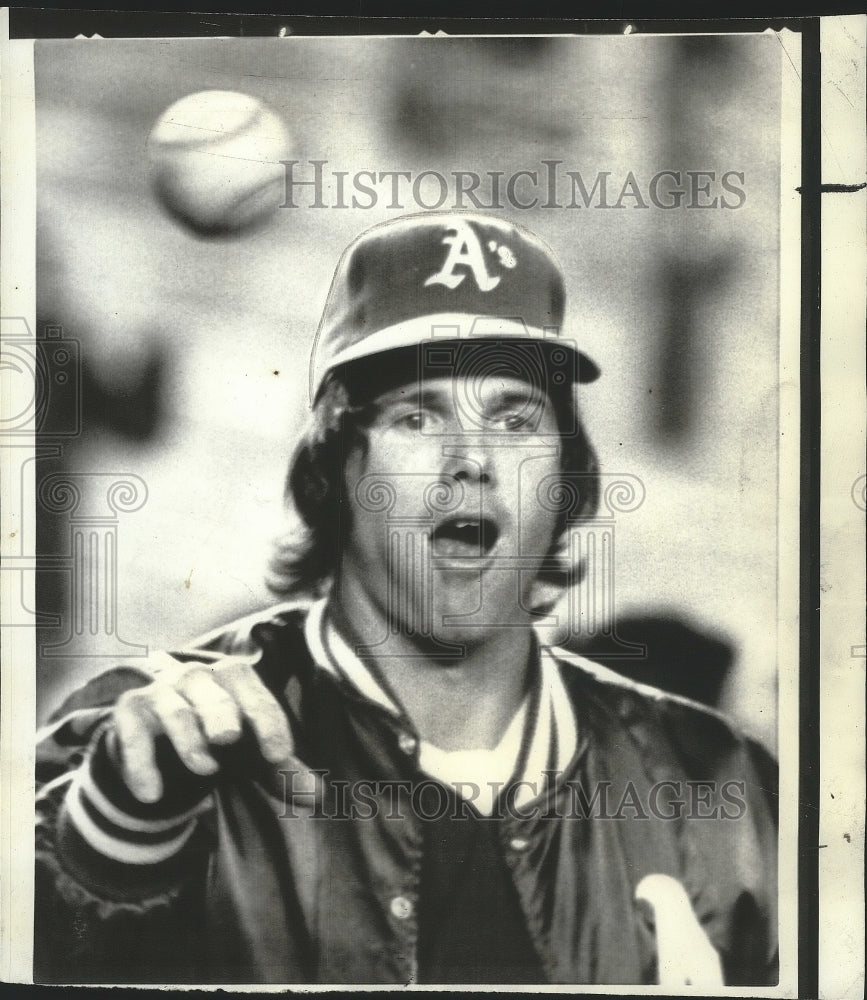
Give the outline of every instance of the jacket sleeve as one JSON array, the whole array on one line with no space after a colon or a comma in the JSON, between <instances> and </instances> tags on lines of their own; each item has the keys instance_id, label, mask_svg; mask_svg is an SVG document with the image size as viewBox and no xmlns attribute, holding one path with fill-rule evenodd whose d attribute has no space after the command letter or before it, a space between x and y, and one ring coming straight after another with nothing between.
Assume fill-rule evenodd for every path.
<instances>
[{"instance_id":1,"label":"jacket sleeve","mask_svg":"<svg viewBox=\"0 0 867 1000\"><path fill-rule=\"evenodd\" d=\"M184 769L166 742L157 748L158 762L167 780L165 797L154 805L139 803L126 789L115 765L112 748L111 707L122 692L148 683L151 678L140 671L123 668L100 675L69 698L39 734L36 759L37 804L34 936L34 980L42 983L188 981L195 963L195 949L189 937L196 896L201 893L208 856L207 824L199 821L209 806L210 786Z\"/></svg>"},{"instance_id":2,"label":"jacket sleeve","mask_svg":"<svg viewBox=\"0 0 867 1000\"><path fill-rule=\"evenodd\" d=\"M720 951L727 986L772 986L778 983L778 764L763 747L716 713L670 701L661 714L669 743L676 748L680 764L685 770L690 793L682 829L687 868L691 868L698 909L705 925Z\"/></svg>"}]
</instances>

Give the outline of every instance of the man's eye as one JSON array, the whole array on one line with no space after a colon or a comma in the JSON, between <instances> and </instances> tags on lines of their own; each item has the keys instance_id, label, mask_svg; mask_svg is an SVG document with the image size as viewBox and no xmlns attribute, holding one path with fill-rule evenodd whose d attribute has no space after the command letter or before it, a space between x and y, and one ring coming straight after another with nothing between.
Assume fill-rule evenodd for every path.
<instances>
[{"instance_id":1,"label":"man's eye","mask_svg":"<svg viewBox=\"0 0 867 1000\"><path fill-rule=\"evenodd\" d=\"M400 416L397 421L398 425L410 430L421 430L426 425L427 421L426 414L422 411L413 411Z\"/></svg>"},{"instance_id":2,"label":"man's eye","mask_svg":"<svg viewBox=\"0 0 867 1000\"><path fill-rule=\"evenodd\" d=\"M524 412L510 412L503 415L500 419L500 423L508 430L531 430L534 422L531 415Z\"/></svg>"}]
</instances>

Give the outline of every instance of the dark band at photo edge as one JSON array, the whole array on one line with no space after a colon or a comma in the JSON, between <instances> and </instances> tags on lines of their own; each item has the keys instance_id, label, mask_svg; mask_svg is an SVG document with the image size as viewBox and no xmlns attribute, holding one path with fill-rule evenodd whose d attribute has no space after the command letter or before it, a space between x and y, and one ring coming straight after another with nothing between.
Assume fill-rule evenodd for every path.
<instances>
[{"instance_id":1,"label":"dark band at photo edge","mask_svg":"<svg viewBox=\"0 0 867 1000\"><path fill-rule=\"evenodd\" d=\"M801 293L800 534L799 758L798 931L798 991L800 996L818 996L819 982L819 850L820 675L819 670L820 436L821 390L820 370L821 212L821 66L819 18L809 18L801 26L802 39L801 228Z\"/></svg>"},{"instance_id":2,"label":"dark band at photo edge","mask_svg":"<svg viewBox=\"0 0 867 1000\"><path fill-rule=\"evenodd\" d=\"M441 31L449 35L573 35L660 34L751 33L785 29L801 33L814 18L792 16L791 5L780 2L726 4L724 16L705 16L682 20L683 5L654 4L649 17L647 4L617 4L618 17L574 18L548 15L543 6L536 17L497 17L474 15L470 5L463 5L459 14L449 14L442 4L432 5L430 12L398 17L386 7L372 3L314 4L311 0L306 4L293 4L287 13L275 13L273 4L263 5L262 11L247 3L244 14L222 9L220 3L205 4L201 10L171 11L121 10L111 3L89 5L85 8L12 7L9 12L9 38L67 38L97 34L105 38L183 38L208 37L259 38L285 35L315 37L396 35L406 37ZM826 14L862 13L862 7L854 0L838 0Z\"/></svg>"}]
</instances>

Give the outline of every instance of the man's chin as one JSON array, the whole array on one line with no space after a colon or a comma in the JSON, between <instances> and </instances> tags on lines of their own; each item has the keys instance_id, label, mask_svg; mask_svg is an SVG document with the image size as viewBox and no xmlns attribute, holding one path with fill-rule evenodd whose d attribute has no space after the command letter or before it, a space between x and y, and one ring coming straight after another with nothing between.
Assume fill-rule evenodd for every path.
<instances>
[{"instance_id":1,"label":"man's chin","mask_svg":"<svg viewBox=\"0 0 867 1000\"><path fill-rule=\"evenodd\" d=\"M431 631L432 636L440 643L459 644L469 649L478 648L494 640L501 639L505 633L511 633L525 625L529 627L528 617L516 609L510 609L508 604L502 603L496 611L479 606L478 600L468 603L438 609L435 613Z\"/></svg>"},{"instance_id":2,"label":"man's chin","mask_svg":"<svg viewBox=\"0 0 867 1000\"><path fill-rule=\"evenodd\" d=\"M424 636L415 636L415 642L420 653L433 660L440 661L446 666L458 666L469 655L486 644L490 639L490 633L486 628L470 627L463 624L457 625L448 625L440 621L434 629Z\"/></svg>"},{"instance_id":3,"label":"man's chin","mask_svg":"<svg viewBox=\"0 0 867 1000\"><path fill-rule=\"evenodd\" d=\"M391 620L390 631L410 638L422 655L448 655L456 645L470 651L519 628L531 626L531 617L522 607L514 574L480 573L477 564L471 568L442 570L436 569L427 587L415 589L407 594L409 600L396 602L393 606L396 614Z\"/></svg>"}]
</instances>

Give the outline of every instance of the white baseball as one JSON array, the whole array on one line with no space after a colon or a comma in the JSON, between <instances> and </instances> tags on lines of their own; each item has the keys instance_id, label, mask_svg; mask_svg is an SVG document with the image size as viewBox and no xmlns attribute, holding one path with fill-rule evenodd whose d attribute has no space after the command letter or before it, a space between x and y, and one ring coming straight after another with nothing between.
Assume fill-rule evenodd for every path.
<instances>
[{"instance_id":1,"label":"white baseball","mask_svg":"<svg viewBox=\"0 0 867 1000\"><path fill-rule=\"evenodd\" d=\"M204 235L238 232L266 218L283 202L285 172L282 160L291 158L293 142L286 124L274 111L253 96L233 91L210 90L191 94L172 104L159 118L150 134L148 145L152 181L156 195L171 215L197 233Z\"/></svg>"}]
</instances>

